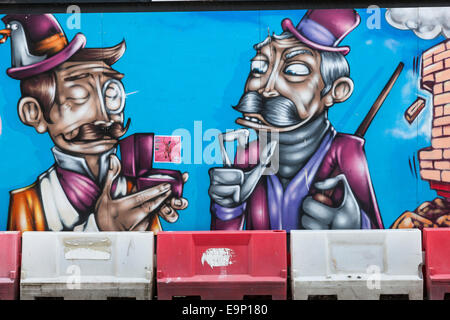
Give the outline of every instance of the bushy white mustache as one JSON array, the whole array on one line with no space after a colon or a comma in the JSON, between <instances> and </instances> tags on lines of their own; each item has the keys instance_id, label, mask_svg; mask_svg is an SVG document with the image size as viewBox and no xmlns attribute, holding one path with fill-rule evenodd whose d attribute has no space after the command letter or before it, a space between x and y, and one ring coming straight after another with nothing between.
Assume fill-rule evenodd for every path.
<instances>
[{"instance_id":1,"label":"bushy white mustache","mask_svg":"<svg viewBox=\"0 0 450 320\"><path fill-rule=\"evenodd\" d=\"M242 113L254 113L259 114L270 124L277 127L285 127L295 125L301 122L296 106L291 100L283 96L279 96L271 98L265 98L260 94L254 91L250 91L242 96L237 106L232 107L236 110Z\"/></svg>"}]
</instances>

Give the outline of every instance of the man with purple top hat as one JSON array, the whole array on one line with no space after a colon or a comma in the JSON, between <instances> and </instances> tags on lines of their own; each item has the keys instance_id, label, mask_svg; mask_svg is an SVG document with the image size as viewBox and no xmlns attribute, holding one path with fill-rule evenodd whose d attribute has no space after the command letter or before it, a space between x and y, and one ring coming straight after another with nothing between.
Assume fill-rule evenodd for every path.
<instances>
[{"instance_id":1,"label":"man with purple top hat","mask_svg":"<svg viewBox=\"0 0 450 320\"><path fill-rule=\"evenodd\" d=\"M86 37L80 32L69 43L58 21L50 14L29 15L25 14L14 14L3 17L6 28L0 31L2 44L11 37L12 67L7 70L8 76L20 80L21 96L17 108L20 119L24 124L32 127L39 133L47 132L55 145L52 150L56 162L31 185L11 192L8 223L8 230L33 231L64 231L68 230L89 231L151 230L156 232L161 229L159 216L173 223L178 216L176 211L187 208L187 199L172 194L171 183L158 183L149 188L137 190L136 181L131 177L122 175L122 164L116 155L119 139L128 131L130 120L124 125L125 92L121 80L124 75L111 67L125 53L125 41L108 48L85 48ZM128 145L135 140L126 138L121 146L122 158L132 159L133 155L123 154L136 147ZM152 153L153 134L141 134L140 140ZM184 173L180 180L187 181L188 175Z\"/></svg>"},{"instance_id":2,"label":"man with purple top hat","mask_svg":"<svg viewBox=\"0 0 450 320\"><path fill-rule=\"evenodd\" d=\"M215 168L210 169L211 225L212 230L267 229L277 230L310 229L367 229L383 227L367 164L364 148L364 140L355 136L336 132L327 117L328 109L336 103L346 101L352 94L354 85L349 73L349 66L345 57L350 51L349 46L340 46L341 41L359 24L360 18L357 12L351 9L309 10L296 27L290 19L283 19L282 24L283 34L266 37L264 41L254 46L256 54L251 61L251 70L245 86L245 92L235 109L244 115L235 122L259 132L265 131L277 133L278 171L263 175L273 153L269 145L259 147L258 141L253 141L244 148L238 148L233 167ZM255 166L250 160L258 157L262 158Z\"/></svg>"}]
</instances>

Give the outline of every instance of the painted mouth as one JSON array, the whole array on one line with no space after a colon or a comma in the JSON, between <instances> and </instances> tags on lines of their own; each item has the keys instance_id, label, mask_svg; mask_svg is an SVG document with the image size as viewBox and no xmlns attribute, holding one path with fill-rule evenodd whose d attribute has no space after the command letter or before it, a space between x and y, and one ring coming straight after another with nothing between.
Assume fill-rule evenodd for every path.
<instances>
[{"instance_id":1,"label":"painted mouth","mask_svg":"<svg viewBox=\"0 0 450 320\"><path fill-rule=\"evenodd\" d=\"M276 129L276 128L272 126L259 114L254 113L250 114L245 113L244 112L243 117L236 119L236 123L250 128L262 130L272 130Z\"/></svg>"},{"instance_id":2,"label":"painted mouth","mask_svg":"<svg viewBox=\"0 0 450 320\"><path fill-rule=\"evenodd\" d=\"M62 138L68 143L83 143L100 142L102 141L107 142L116 141L127 132L130 122L129 118L125 127L124 127L122 123L112 121L97 121L90 123L86 123L73 129L61 134Z\"/></svg>"},{"instance_id":3,"label":"painted mouth","mask_svg":"<svg viewBox=\"0 0 450 320\"><path fill-rule=\"evenodd\" d=\"M243 116L244 120L250 121L255 123L262 124L262 121L255 117L244 116L244 118Z\"/></svg>"}]
</instances>

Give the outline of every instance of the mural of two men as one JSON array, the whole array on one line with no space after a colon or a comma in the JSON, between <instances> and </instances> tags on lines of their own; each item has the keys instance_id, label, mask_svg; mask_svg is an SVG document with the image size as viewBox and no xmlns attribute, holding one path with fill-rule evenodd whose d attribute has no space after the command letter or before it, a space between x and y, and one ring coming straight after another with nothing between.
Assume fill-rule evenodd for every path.
<instances>
[{"instance_id":1,"label":"mural of two men","mask_svg":"<svg viewBox=\"0 0 450 320\"><path fill-rule=\"evenodd\" d=\"M289 18L282 21L283 34L270 36L254 46L256 53L251 62L251 68L242 98L234 108L243 115L235 123L257 131L270 131L278 134L279 167L277 173L261 175L265 162L253 165L247 160L260 154L258 141L253 141L245 148L238 149L234 167L210 169L211 229L286 229L367 229L384 227L373 188L364 151L364 140L355 136L336 132L327 115L329 108L348 99L352 94L354 86L346 56L351 48L340 43L361 22L358 13L351 9L334 10L309 10L296 27ZM57 20L51 14L33 15L6 15L2 20L7 26L0 33L11 38L12 67L7 70L8 76L20 80L21 96L17 107L20 120L40 133L48 133L54 143L53 152L55 164L40 176L34 184L11 192L8 223L8 230L78 230L82 231L131 230L161 230L160 217L170 222L188 205L187 199L174 194L170 184L162 183L146 189L137 188L136 181L123 174L123 156L119 161L117 146L124 153L123 138L131 123L124 118L125 92L121 80L124 75L111 67L125 53L125 41L109 48L85 48L86 38L80 32L69 42ZM321 193L330 189L334 190L330 199ZM188 180L188 173L183 173L182 184ZM274 151L262 146L263 153Z\"/></svg>"}]
</instances>

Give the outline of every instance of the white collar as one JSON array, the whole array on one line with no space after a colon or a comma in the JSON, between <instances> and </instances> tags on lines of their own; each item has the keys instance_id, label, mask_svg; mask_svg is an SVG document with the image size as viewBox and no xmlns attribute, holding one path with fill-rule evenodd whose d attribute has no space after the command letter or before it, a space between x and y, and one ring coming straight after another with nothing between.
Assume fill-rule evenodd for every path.
<instances>
[{"instance_id":1,"label":"white collar","mask_svg":"<svg viewBox=\"0 0 450 320\"><path fill-rule=\"evenodd\" d=\"M71 171L87 176L93 180L101 184L104 180L108 171L110 163L109 156L116 153L116 147L102 154L99 158L99 174L97 180L93 175L86 162L85 158L72 155L66 153L56 146L53 146L52 150L56 163L60 168Z\"/></svg>"},{"instance_id":2,"label":"white collar","mask_svg":"<svg viewBox=\"0 0 450 320\"><path fill-rule=\"evenodd\" d=\"M78 213L68 199L58 179L54 166L39 176L39 188L46 220L49 231L56 231L69 230L80 231L98 231L95 221L94 213L90 214L85 221L81 221ZM119 175L117 182L117 186L113 196L114 199L121 196L125 196L127 192L127 182L125 178Z\"/></svg>"}]
</instances>

